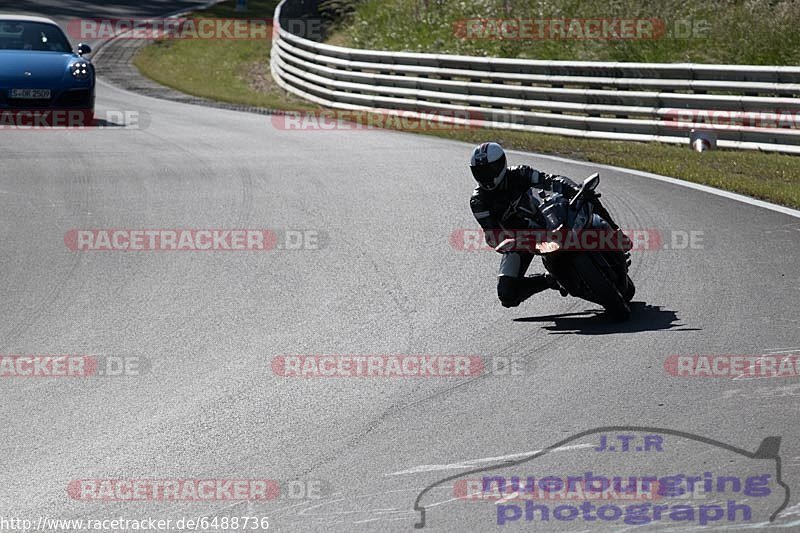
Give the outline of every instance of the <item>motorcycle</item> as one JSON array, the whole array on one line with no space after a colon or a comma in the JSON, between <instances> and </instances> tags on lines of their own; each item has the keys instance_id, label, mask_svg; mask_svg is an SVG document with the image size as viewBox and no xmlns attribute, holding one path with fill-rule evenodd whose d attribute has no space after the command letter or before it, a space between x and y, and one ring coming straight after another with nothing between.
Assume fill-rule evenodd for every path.
<instances>
[{"instance_id":1,"label":"motorcycle","mask_svg":"<svg viewBox=\"0 0 800 533\"><path fill-rule=\"evenodd\" d=\"M599 183L599 173L595 173L584 180L579 190L570 200L558 193L548 194L543 190L539 194L541 201L537 200L532 188L513 205L518 213L540 214L538 220L531 219L531 226L538 227L544 222L543 238L536 240L533 252L542 256L545 268L568 294L601 305L612 316L625 321L630 315L629 303L635 294L635 286L628 273L630 262L630 242L615 223L606 209L599 201L599 194L594 192ZM501 253L518 249L518 237L503 240L495 249ZM598 235L608 243L616 243L611 246L598 245ZM594 245L587 245L590 236Z\"/></svg>"}]
</instances>

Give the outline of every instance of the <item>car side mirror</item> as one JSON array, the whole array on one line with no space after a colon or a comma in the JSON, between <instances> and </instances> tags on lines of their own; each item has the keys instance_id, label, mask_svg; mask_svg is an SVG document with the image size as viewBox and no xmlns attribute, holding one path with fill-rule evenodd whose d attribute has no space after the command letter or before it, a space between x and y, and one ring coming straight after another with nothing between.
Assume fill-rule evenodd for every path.
<instances>
[{"instance_id":1,"label":"car side mirror","mask_svg":"<svg viewBox=\"0 0 800 533\"><path fill-rule=\"evenodd\" d=\"M83 43L79 43L77 47L77 51L78 55L83 56L91 53L92 49L89 45Z\"/></svg>"}]
</instances>

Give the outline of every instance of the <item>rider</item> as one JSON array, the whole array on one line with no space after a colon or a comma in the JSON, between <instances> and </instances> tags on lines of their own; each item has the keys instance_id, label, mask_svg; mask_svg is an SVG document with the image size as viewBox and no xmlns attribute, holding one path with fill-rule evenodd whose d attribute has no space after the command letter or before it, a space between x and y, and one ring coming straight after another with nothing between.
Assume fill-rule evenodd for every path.
<instances>
[{"instance_id":1,"label":"rider","mask_svg":"<svg viewBox=\"0 0 800 533\"><path fill-rule=\"evenodd\" d=\"M498 143L486 142L475 147L472 153L470 166L473 176L478 183L469 202L474 216L484 230L487 244L495 248L498 244L496 233L500 230L513 230L530 229L531 223L517 213L512 204L532 187L561 194L568 198L573 197L579 189L578 185L567 177L548 174L524 165L507 168L506 153ZM497 289L499 298L503 307L515 307L534 294L549 288L559 290L563 296L567 294L550 274L537 274L525 277L526 272L534 256L532 252L522 251L503 252L499 272Z\"/></svg>"}]
</instances>

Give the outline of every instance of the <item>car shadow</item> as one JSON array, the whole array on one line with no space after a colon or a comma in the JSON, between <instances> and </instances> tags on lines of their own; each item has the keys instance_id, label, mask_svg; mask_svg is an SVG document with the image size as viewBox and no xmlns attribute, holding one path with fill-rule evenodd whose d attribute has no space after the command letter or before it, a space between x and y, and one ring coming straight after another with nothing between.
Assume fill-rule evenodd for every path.
<instances>
[{"instance_id":1,"label":"car shadow","mask_svg":"<svg viewBox=\"0 0 800 533\"><path fill-rule=\"evenodd\" d=\"M7 128L26 130L30 129L45 130L71 130L116 129L128 128L143 129L142 125L137 122L126 124L124 120L114 121L96 117L88 119L81 118L69 119L67 115L60 115L56 118L51 118L47 115L52 111L47 109L39 110L42 114L32 118L27 110L14 110L0 109L0 130Z\"/></svg>"},{"instance_id":2,"label":"car shadow","mask_svg":"<svg viewBox=\"0 0 800 533\"><path fill-rule=\"evenodd\" d=\"M544 325L543 329L547 330L554 334L572 334L595 335L663 330L680 331L698 331L703 328L687 327L680 323L676 312L654 305L647 304L643 302L634 301L630 303L631 315L627 321L619 321L608 315L601 309L579 312L540 316L517 318L514 322L553 322L549 325Z\"/></svg>"},{"instance_id":3,"label":"car shadow","mask_svg":"<svg viewBox=\"0 0 800 533\"><path fill-rule=\"evenodd\" d=\"M115 122L95 117L86 127L87 129L96 128L125 128L127 124Z\"/></svg>"}]
</instances>

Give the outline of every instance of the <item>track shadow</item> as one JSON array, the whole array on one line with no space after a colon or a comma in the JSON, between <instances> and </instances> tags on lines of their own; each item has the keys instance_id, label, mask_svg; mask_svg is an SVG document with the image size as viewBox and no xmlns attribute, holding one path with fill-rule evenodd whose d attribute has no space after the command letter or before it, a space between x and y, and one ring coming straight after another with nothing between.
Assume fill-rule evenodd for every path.
<instances>
[{"instance_id":1,"label":"track shadow","mask_svg":"<svg viewBox=\"0 0 800 533\"><path fill-rule=\"evenodd\" d=\"M516 318L514 322L552 322L552 325L546 325L542 328L556 334L574 334L597 335L661 330L684 331L698 331L703 328L691 328L680 324L676 312L662 307L635 301L630 303L631 315L629 320L620 322L605 314L602 309L590 310L581 312L533 317Z\"/></svg>"}]
</instances>

